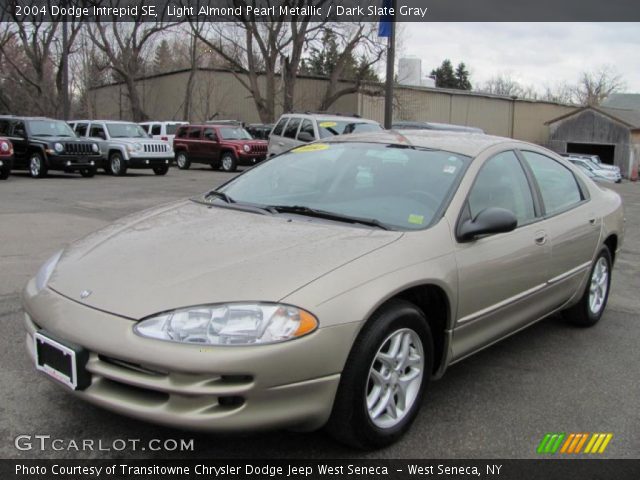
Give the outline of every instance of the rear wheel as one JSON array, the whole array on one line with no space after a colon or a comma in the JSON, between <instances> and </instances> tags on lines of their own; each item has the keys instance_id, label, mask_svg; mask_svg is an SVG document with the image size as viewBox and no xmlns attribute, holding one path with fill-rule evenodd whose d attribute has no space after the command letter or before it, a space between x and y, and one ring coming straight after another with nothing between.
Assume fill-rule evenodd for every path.
<instances>
[{"instance_id":1,"label":"rear wheel","mask_svg":"<svg viewBox=\"0 0 640 480\"><path fill-rule=\"evenodd\" d=\"M184 170L186 170L190 168L191 163L186 153L187 152L181 151L176 154L176 163L179 169Z\"/></svg>"},{"instance_id":2,"label":"rear wheel","mask_svg":"<svg viewBox=\"0 0 640 480\"><path fill-rule=\"evenodd\" d=\"M234 155L229 152L227 152L222 155L221 160L221 169L226 172L232 172L236 171L237 167L237 161Z\"/></svg>"},{"instance_id":3,"label":"rear wheel","mask_svg":"<svg viewBox=\"0 0 640 480\"><path fill-rule=\"evenodd\" d=\"M82 177L89 178L94 177L96 173L96 169L94 168L87 168L79 170Z\"/></svg>"},{"instance_id":4,"label":"rear wheel","mask_svg":"<svg viewBox=\"0 0 640 480\"><path fill-rule=\"evenodd\" d=\"M425 389L430 379L433 363L433 342L428 322L420 310L411 303L400 300L395 300L382 307L368 323L355 342L342 374L331 416L326 428L339 441L358 448L370 449L383 447L396 441L409 429L419 410Z\"/></svg>"},{"instance_id":5,"label":"rear wheel","mask_svg":"<svg viewBox=\"0 0 640 480\"><path fill-rule=\"evenodd\" d=\"M127 168L121 153L115 152L110 155L109 163L110 169L112 174L118 176L122 176L126 174Z\"/></svg>"},{"instance_id":6,"label":"rear wheel","mask_svg":"<svg viewBox=\"0 0 640 480\"><path fill-rule=\"evenodd\" d=\"M600 319L606 307L609 294L611 278L611 255L608 247L604 246L594 261L585 290L579 302L565 311L564 315L570 322L583 327L589 327L595 325Z\"/></svg>"},{"instance_id":7,"label":"rear wheel","mask_svg":"<svg viewBox=\"0 0 640 480\"><path fill-rule=\"evenodd\" d=\"M168 172L169 168L169 166L167 165L163 165L159 166L153 167L154 174L160 176L164 175Z\"/></svg>"},{"instance_id":8,"label":"rear wheel","mask_svg":"<svg viewBox=\"0 0 640 480\"><path fill-rule=\"evenodd\" d=\"M41 153L35 152L30 156L29 165L29 171L32 178L42 178L46 177L48 170L43 157Z\"/></svg>"}]
</instances>

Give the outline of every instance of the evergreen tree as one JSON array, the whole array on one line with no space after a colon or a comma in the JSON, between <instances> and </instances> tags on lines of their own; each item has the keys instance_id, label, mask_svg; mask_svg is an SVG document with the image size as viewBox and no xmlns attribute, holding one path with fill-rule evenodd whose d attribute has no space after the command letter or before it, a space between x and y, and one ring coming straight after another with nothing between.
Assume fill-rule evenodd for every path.
<instances>
[{"instance_id":1,"label":"evergreen tree","mask_svg":"<svg viewBox=\"0 0 640 480\"><path fill-rule=\"evenodd\" d=\"M466 68L466 66L462 61L457 67L455 73L455 77L457 84L456 88L463 90L471 90L472 86L469 79L470 74Z\"/></svg>"},{"instance_id":2,"label":"evergreen tree","mask_svg":"<svg viewBox=\"0 0 640 480\"><path fill-rule=\"evenodd\" d=\"M446 59L442 62L441 66L436 69L432 70L431 74L435 79L436 87L441 88L458 88L457 85L458 85L450 59Z\"/></svg>"}]
</instances>

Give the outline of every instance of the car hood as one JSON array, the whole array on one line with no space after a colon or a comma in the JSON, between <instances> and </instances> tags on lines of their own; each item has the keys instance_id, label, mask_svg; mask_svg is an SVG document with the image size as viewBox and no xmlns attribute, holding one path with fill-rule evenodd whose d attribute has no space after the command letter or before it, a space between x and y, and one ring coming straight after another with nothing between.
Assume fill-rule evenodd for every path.
<instances>
[{"instance_id":1,"label":"car hood","mask_svg":"<svg viewBox=\"0 0 640 480\"><path fill-rule=\"evenodd\" d=\"M400 238L401 232L377 230L315 220L300 216L264 215L225 208L212 207L189 201L185 201L138 214L122 220L75 243L65 251L49 281L50 288L71 299L91 307L135 319L180 307L231 301L277 301L325 274Z\"/></svg>"},{"instance_id":2,"label":"car hood","mask_svg":"<svg viewBox=\"0 0 640 480\"><path fill-rule=\"evenodd\" d=\"M158 140L151 138L121 138L117 137L110 140L110 141L119 143L130 144L132 145L137 143L144 144L166 144L167 142L162 140Z\"/></svg>"},{"instance_id":3,"label":"car hood","mask_svg":"<svg viewBox=\"0 0 640 480\"><path fill-rule=\"evenodd\" d=\"M33 135L31 138L32 140L36 140L47 143L55 143L60 142L58 143L73 142L85 142L88 140L83 138L73 137L46 136Z\"/></svg>"},{"instance_id":4,"label":"car hood","mask_svg":"<svg viewBox=\"0 0 640 480\"><path fill-rule=\"evenodd\" d=\"M255 139L251 140L222 140L223 143L242 146L243 145L263 145L267 146L268 142L264 140L260 140Z\"/></svg>"}]
</instances>

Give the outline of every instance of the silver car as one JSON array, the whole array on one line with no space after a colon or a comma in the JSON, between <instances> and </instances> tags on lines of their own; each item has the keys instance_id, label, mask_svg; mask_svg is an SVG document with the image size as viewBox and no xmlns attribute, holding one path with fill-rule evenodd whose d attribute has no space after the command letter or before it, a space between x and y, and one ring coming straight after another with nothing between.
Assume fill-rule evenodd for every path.
<instances>
[{"instance_id":1,"label":"silver car","mask_svg":"<svg viewBox=\"0 0 640 480\"><path fill-rule=\"evenodd\" d=\"M310 430L325 426L340 441L363 448L381 447L399 439L413 423L432 379L442 376L448 367L557 311L582 328L601 320L608 298L613 265L623 240L623 214L620 196L595 184L568 161L541 147L504 138L454 132L408 131L346 136L299 147L256 166L213 191L128 217L75 243L50 259L27 285L23 295L28 352L37 370L79 397L122 414L175 427L223 432L283 427Z\"/></svg>"}]
</instances>

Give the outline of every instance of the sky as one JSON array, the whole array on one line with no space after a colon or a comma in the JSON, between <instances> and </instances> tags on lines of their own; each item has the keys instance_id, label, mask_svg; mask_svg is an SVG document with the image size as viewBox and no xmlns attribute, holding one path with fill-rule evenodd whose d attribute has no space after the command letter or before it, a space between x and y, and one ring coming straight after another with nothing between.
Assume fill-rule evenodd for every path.
<instances>
[{"instance_id":1,"label":"sky","mask_svg":"<svg viewBox=\"0 0 640 480\"><path fill-rule=\"evenodd\" d=\"M576 84L581 72L597 70L605 66L614 70L621 76L629 93L640 93L640 23L403 23L399 30L399 56L414 56L422 59L422 75L426 75L448 57L455 66L460 62L464 62L470 71L472 86L481 85L489 79L498 75L507 75L523 85L531 85L542 92L547 86L553 88L559 84Z\"/></svg>"}]
</instances>

